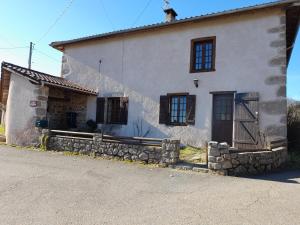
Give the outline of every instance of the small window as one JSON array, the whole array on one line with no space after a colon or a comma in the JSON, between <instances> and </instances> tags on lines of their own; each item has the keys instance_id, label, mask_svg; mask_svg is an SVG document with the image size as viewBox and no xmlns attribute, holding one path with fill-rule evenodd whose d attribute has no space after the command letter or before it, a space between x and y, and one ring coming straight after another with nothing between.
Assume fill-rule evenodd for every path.
<instances>
[{"instance_id":1,"label":"small window","mask_svg":"<svg viewBox=\"0 0 300 225\"><path fill-rule=\"evenodd\" d=\"M191 41L191 60L190 71L191 73L200 72L205 72L214 71L215 69L215 46L216 38L214 37L209 37L211 38L207 38L195 39Z\"/></svg>"},{"instance_id":2,"label":"small window","mask_svg":"<svg viewBox=\"0 0 300 225\"><path fill-rule=\"evenodd\" d=\"M181 94L169 94L165 96L160 96L160 102L159 123L162 124L178 126L182 126L190 124L193 125L195 124L195 112L196 96L194 95L189 95L188 93L185 93Z\"/></svg>"},{"instance_id":3,"label":"small window","mask_svg":"<svg viewBox=\"0 0 300 225\"><path fill-rule=\"evenodd\" d=\"M128 98L126 97L110 97L108 98L98 98L97 103L97 123L114 124L127 124L128 112Z\"/></svg>"}]
</instances>

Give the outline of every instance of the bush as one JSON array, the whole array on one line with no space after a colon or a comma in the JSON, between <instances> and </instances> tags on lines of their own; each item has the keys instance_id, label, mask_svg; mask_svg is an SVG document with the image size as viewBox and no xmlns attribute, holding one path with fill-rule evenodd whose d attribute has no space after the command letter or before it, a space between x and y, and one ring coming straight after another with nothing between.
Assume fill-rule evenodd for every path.
<instances>
[{"instance_id":1,"label":"bush","mask_svg":"<svg viewBox=\"0 0 300 225\"><path fill-rule=\"evenodd\" d=\"M289 146L289 150L292 151L300 151L300 105L298 104L292 104L288 107L287 120L287 133Z\"/></svg>"},{"instance_id":2,"label":"bush","mask_svg":"<svg viewBox=\"0 0 300 225\"><path fill-rule=\"evenodd\" d=\"M86 123L89 131L92 132L94 132L97 128L97 123L93 120L88 120Z\"/></svg>"}]
</instances>

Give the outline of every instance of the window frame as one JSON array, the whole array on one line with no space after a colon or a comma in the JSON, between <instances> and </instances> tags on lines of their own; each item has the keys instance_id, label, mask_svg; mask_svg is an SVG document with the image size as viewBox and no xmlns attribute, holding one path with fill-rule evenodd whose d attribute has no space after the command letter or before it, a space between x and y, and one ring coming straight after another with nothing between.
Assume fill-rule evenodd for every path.
<instances>
[{"instance_id":1,"label":"window frame","mask_svg":"<svg viewBox=\"0 0 300 225\"><path fill-rule=\"evenodd\" d=\"M216 36L211 36L213 37L208 37L193 39L191 40L190 57L190 73L195 73L208 72L212 72L216 70L215 68L216 50ZM208 42L212 42L212 65L211 69L204 69L196 70L195 67L196 57L195 44L200 43L206 43ZM203 51L202 56L203 60L205 57L205 51ZM202 65L206 64L203 61L202 60Z\"/></svg>"},{"instance_id":2,"label":"window frame","mask_svg":"<svg viewBox=\"0 0 300 225\"><path fill-rule=\"evenodd\" d=\"M188 97L189 93L168 93L167 96L168 96L169 112L168 119L169 121L168 125L175 126L188 126L188 121L187 123L188 117L188 107L189 109L188 102ZM172 111L172 98L177 97L179 101L179 98L182 96L186 97L186 107L185 118L185 122L171 122L171 121L172 115L171 117ZM180 112L180 102L178 102L178 106L179 106L177 110L177 118L179 118Z\"/></svg>"},{"instance_id":3,"label":"window frame","mask_svg":"<svg viewBox=\"0 0 300 225\"><path fill-rule=\"evenodd\" d=\"M96 120L97 124L120 125L127 125L128 121L128 97L98 97L97 100ZM119 103L118 110L113 110L113 106L117 103L111 104L110 101L115 101ZM114 120L112 122L112 117L113 115L119 117L118 121ZM110 113L109 112L109 107L110 103L112 107ZM101 104L102 108L101 109L97 108L100 106L97 104ZM124 113L126 114L121 114Z\"/></svg>"}]
</instances>

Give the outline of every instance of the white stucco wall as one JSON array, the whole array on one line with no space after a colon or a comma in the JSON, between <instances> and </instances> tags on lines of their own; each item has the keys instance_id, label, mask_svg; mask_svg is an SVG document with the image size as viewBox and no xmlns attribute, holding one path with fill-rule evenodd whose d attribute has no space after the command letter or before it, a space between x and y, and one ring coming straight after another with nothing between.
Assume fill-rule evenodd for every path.
<instances>
[{"instance_id":1,"label":"white stucco wall","mask_svg":"<svg viewBox=\"0 0 300 225\"><path fill-rule=\"evenodd\" d=\"M209 141L211 136L212 96L209 92L216 91L260 92L260 101L271 101L281 99L277 95L278 86L266 85L265 80L271 76L282 75L281 67L269 65L270 60L278 55L278 49L270 46L270 42L278 40L280 34L267 32L267 29L280 26L280 18L284 13L278 9L273 9L211 20L136 34L126 35L114 38L86 42L65 47L64 56L63 72L66 78L92 88L99 89L99 96L122 95L129 97L129 114L127 126L120 126L115 129L116 133L122 135L136 135L133 125L136 120L143 119L145 131L148 126L151 130L148 136L155 137L173 137L180 138L182 142L198 146L204 145L205 141ZM158 124L159 114L159 99L161 94L187 92L197 96L196 111L196 124L192 126L175 127ZM203 73L189 73L190 59L190 43L193 38L216 36L216 71ZM260 125L262 130L269 126L280 123L282 116L260 112ZM95 119L95 99L89 102L88 119ZM199 79L199 88L195 88L193 82L195 78ZM99 67L99 60L103 61Z\"/></svg>"},{"instance_id":2,"label":"white stucco wall","mask_svg":"<svg viewBox=\"0 0 300 225\"><path fill-rule=\"evenodd\" d=\"M36 141L32 140L38 138L37 130L35 129L36 111L36 107L30 107L30 101L37 99L38 94L35 90L37 86L30 83L28 79L12 73L10 80L9 91L7 103L7 108L5 120L5 130L6 140L7 144L14 144L23 146L30 145Z\"/></svg>"}]
</instances>

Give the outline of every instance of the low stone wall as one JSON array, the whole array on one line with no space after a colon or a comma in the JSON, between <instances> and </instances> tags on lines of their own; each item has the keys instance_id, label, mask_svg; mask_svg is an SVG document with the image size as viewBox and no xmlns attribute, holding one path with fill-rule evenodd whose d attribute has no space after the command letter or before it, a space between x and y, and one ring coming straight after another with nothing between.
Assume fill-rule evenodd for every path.
<instances>
[{"instance_id":1,"label":"low stone wall","mask_svg":"<svg viewBox=\"0 0 300 225\"><path fill-rule=\"evenodd\" d=\"M111 142L103 141L102 136L95 134L93 138L64 137L50 136L48 138L47 145L47 149L51 150L60 151L68 151L97 156L108 158L116 158L122 160L142 161L146 163L163 164L169 165L171 164L175 164L179 161L180 142L179 140L163 139L161 146L156 146L154 147L150 146L130 144L116 143Z\"/></svg>"},{"instance_id":2,"label":"low stone wall","mask_svg":"<svg viewBox=\"0 0 300 225\"><path fill-rule=\"evenodd\" d=\"M287 160L288 155L286 147L281 147L273 149L269 151L245 152L236 152L236 149L230 147L225 143L209 142L208 147L208 168L212 171L222 175L234 175L238 176L243 175L264 173L270 171L275 170L283 166Z\"/></svg>"}]
</instances>

